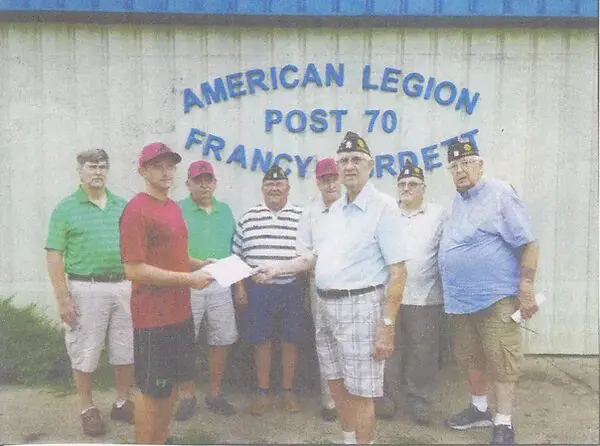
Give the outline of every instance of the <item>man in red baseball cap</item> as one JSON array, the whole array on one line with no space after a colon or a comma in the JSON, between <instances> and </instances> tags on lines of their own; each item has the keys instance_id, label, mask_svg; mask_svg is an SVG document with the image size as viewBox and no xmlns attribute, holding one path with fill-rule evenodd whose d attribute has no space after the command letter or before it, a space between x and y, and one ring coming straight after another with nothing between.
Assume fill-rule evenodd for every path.
<instances>
[{"instance_id":1,"label":"man in red baseball cap","mask_svg":"<svg viewBox=\"0 0 600 446\"><path fill-rule=\"evenodd\" d=\"M138 159L139 171L145 181L145 191L136 195L127 205L121 217L120 224L121 253L126 277L132 281L131 313L134 330L134 364L136 381L141 391L135 403L135 428L136 442L144 444L164 444L178 392L178 383L193 379L195 358L194 351L194 330L190 302L190 288L203 289L211 283L212 277L204 271L190 271L199 269L207 263L191 258L188 254L187 240L188 234L179 206L168 197L177 163L181 162L181 156L160 141L144 146Z\"/></svg>"},{"instance_id":2,"label":"man in red baseball cap","mask_svg":"<svg viewBox=\"0 0 600 446\"><path fill-rule=\"evenodd\" d=\"M341 197L341 186L337 166L334 158L324 158L317 163L315 172L316 182L319 192L304 209L301 217L296 242L298 252L301 256L302 251L312 250L314 246L314 239L320 237L319 229L323 227L321 223L322 217L327 214L331 205ZM337 412L326 377L321 373L320 383L321 389L321 401L322 405L321 416L325 421L335 421L337 417ZM317 292L314 280L314 269L310 274L310 302L313 319L316 326L316 321L319 316Z\"/></svg>"},{"instance_id":3,"label":"man in red baseball cap","mask_svg":"<svg viewBox=\"0 0 600 446\"><path fill-rule=\"evenodd\" d=\"M191 257L202 260L226 258L231 255L232 240L235 230L235 220L229 205L214 198L217 181L213 167L210 162L203 160L192 162L188 169L188 178L186 182L190 195L179 203L189 233L188 252ZM200 326L206 315L207 340L210 346L209 367L209 387L205 402L206 408L215 413L228 416L235 413L235 409L221 394L221 384L225 369L229 346L237 340L237 329L231 287L223 287L214 282L204 290L191 290L191 304L195 328L195 336L198 336ZM175 415L175 420L182 421L189 419L196 413L197 401L194 391L193 380L179 385L182 397ZM241 281L234 285L235 292L240 292Z\"/></svg>"}]
</instances>

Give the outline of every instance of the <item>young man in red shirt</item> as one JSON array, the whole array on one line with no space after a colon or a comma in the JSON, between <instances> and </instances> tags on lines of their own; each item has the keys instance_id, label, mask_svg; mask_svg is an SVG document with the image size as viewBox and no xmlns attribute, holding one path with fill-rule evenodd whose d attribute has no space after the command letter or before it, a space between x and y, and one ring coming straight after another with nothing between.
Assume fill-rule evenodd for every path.
<instances>
[{"instance_id":1,"label":"young man in red shirt","mask_svg":"<svg viewBox=\"0 0 600 446\"><path fill-rule=\"evenodd\" d=\"M181 160L181 156L162 143L156 142L143 147L139 160L139 172L145 180L145 192L139 193L127 204L120 221L121 253L126 277L132 281L131 311L134 330L134 347L135 377L141 392L135 403L136 443L164 445L178 392L178 383L193 379L195 354L194 331L190 302L190 288L202 289L208 286L212 280L210 275L202 271L196 271L207 263L189 257L187 246L187 229L178 204L168 197L176 166Z\"/></svg>"}]
</instances>

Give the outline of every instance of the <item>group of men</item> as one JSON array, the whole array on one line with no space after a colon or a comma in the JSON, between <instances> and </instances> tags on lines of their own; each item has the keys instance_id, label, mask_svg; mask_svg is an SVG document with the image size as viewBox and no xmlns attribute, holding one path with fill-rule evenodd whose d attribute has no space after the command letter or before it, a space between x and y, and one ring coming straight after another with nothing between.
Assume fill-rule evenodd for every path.
<instances>
[{"instance_id":1,"label":"group of men","mask_svg":"<svg viewBox=\"0 0 600 446\"><path fill-rule=\"evenodd\" d=\"M109 361L114 367L117 398L109 417L135 425L137 443L165 444L171 419L187 420L197 412L194 386L195 342L203 319L206 323L209 352L209 384L204 406L221 415L235 414L235 407L223 397L221 386L229 348L237 339L236 310L238 306L242 340L252 345L257 386L250 413L261 416L272 407L271 356L273 339L281 340L281 397L284 410L291 413L301 410L293 388L299 344L310 336L304 317L304 276L309 278L310 301L321 382L322 417L330 422L339 418L344 444L374 443L377 403L408 401L416 423L430 423L438 362L441 320L446 312L451 325L454 354L466 373L471 395L469 407L446 421L454 429L493 426L492 444L513 444L512 401L521 358L519 326L509 318L519 308L525 321L537 311L532 289L539 252L522 202L509 184L483 176L483 162L476 147L458 140L448 148L448 166L457 192L450 214L437 204L424 201L425 177L422 169L407 162L398 176L398 200L379 192L369 180L374 161L365 139L348 131L334 157L320 160L315 170L319 194L303 209L288 202L290 185L284 170L275 165L264 174L261 188L264 202L249 209L236 223L229 206L213 197L218 182L210 162L198 160L189 166L186 184L191 194L177 204L168 197L180 156L160 141L143 147L137 167L146 188L127 203L106 189L109 158L104 150L82 151L77 158L80 188L57 206L52 214L46 247L49 273L65 329L65 340L80 401L83 432L93 436L105 433L105 425L92 397L92 376L107 338ZM230 287L221 287L202 267L233 252L253 268L253 276ZM492 418L486 398L486 368L491 370L496 392L497 414ZM133 404L130 393L134 380L140 391Z\"/></svg>"}]
</instances>

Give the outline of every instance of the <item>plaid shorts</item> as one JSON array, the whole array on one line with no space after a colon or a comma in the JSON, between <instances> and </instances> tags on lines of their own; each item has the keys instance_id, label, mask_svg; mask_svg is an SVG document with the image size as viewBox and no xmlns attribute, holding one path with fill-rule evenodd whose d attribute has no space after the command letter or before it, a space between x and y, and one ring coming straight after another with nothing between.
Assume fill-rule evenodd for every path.
<instances>
[{"instance_id":1,"label":"plaid shorts","mask_svg":"<svg viewBox=\"0 0 600 446\"><path fill-rule=\"evenodd\" d=\"M373 360L376 330L382 316L384 294L384 289L382 288L365 294L337 299L324 299L318 296L317 301L315 328L316 347L322 374L329 380L343 379L345 387L350 394L370 398L383 396L384 360Z\"/></svg>"}]
</instances>

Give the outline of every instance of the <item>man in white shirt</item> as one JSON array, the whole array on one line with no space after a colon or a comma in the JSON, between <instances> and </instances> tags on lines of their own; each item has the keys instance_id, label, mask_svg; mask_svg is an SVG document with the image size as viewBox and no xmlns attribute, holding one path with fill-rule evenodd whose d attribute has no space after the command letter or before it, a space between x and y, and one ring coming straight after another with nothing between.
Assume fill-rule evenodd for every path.
<instances>
[{"instance_id":1,"label":"man in white shirt","mask_svg":"<svg viewBox=\"0 0 600 446\"><path fill-rule=\"evenodd\" d=\"M299 223L297 241L297 250L299 255L306 251L311 251L323 236L323 219L328 213L331 205L340 198L341 186L337 165L333 158L324 158L317 163L315 173L317 186L320 193L305 207ZM325 374L320 372L321 401L322 405L321 416L325 421L335 421L338 416ZM314 276L314 271L310 272L310 302L313 319L315 325L318 315L318 296Z\"/></svg>"},{"instance_id":2,"label":"man in white shirt","mask_svg":"<svg viewBox=\"0 0 600 446\"><path fill-rule=\"evenodd\" d=\"M398 400L400 388L404 387L414 420L419 424L429 424L431 415L431 397L435 387L435 380L439 367L440 335L443 313L443 296L441 280L438 268L438 253L443 225L448 216L446 210L440 205L424 201L425 186L423 170L407 161L398 177L398 189L399 207L403 224L402 230L409 260L406 264L408 275L399 317L401 322L396 325L396 351L386 363L385 374L385 398L377 402L378 406L393 407L393 399Z\"/></svg>"},{"instance_id":3,"label":"man in white shirt","mask_svg":"<svg viewBox=\"0 0 600 446\"><path fill-rule=\"evenodd\" d=\"M316 342L321 370L326 376L339 413L345 444L374 444L375 424L374 398L383 396L384 363L394 350L395 322L402 299L406 276L405 263L406 257L402 233L398 231L401 222L398 209L392 198L376 190L368 179L375 162L365 140L355 133L349 131L337 150L336 161L346 193L332 205L324 221L324 237L316 242L313 250L306 252L294 259L266 264L255 270L254 281L265 283L279 276L315 269L319 311L316 323Z\"/></svg>"}]
</instances>

